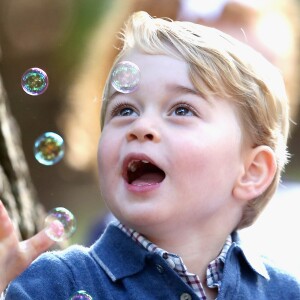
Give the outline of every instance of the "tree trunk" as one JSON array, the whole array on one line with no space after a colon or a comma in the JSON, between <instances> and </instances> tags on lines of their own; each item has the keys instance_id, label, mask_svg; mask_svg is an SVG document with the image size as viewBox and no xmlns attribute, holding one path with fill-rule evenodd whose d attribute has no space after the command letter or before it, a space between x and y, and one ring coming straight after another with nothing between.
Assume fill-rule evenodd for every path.
<instances>
[{"instance_id":1,"label":"tree trunk","mask_svg":"<svg viewBox=\"0 0 300 300\"><path fill-rule=\"evenodd\" d=\"M37 232L43 226L44 212L42 205L38 203L36 195L30 176L28 168L22 148L19 129L17 124L11 113L8 103L7 95L4 88L1 76L0 77L0 194L0 198L3 202L13 222L21 240L28 238Z\"/></svg>"}]
</instances>

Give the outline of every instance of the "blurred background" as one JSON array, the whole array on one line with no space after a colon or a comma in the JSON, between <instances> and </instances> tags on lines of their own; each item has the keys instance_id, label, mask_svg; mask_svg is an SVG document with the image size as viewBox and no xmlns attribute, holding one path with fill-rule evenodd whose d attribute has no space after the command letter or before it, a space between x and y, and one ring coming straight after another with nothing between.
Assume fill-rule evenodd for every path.
<instances>
[{"instance_id":1,"label":"blurred background","mask_svg":"<svg viewBox=\"0 0 300 300\"><path fill-rule=\"evenodd\" d=\"M113 59L117 53L118 41L116 36L124 21L133 11L144 10L154 16L193 21L222 29L256 48L281 69L286 81L288 91L291 101L292 129L289 147L292 157L283 177L283 183L270 208L265 214L264 222L257 224L260 235L250 229L245 234L252 245L259 243L267 250L273 252L275 259L282 259L282 250L274 250L274 245L279 238L286 241L300 242L298 217L300 208L300 130L299 104L299 79L300 75L299 60L299 0L291 1L259 1L147 0L38 0L0 0L0 46L1 50L0 71L10 108L20 130L23 149L38 200L48 210L58 206L66 207L74 213L78 222L78 230L70 242L89 244L91 229L106 212L98 187L96 156L97 145L100 132L100 115L102 87ZM48 131L56 132L64 138L66 147L64 159L54 166L42 166L35 159L33 153L33 145L37 137ZM23 91L20 83L22 74L30 67L39 67L47 73L49 78L49 87L44 94L37 96L30 96ZM299 248L292 246L290 250L295 257ZM290 265L300 269L299 257L297 262Z\"/></svg>"}]
</instances>

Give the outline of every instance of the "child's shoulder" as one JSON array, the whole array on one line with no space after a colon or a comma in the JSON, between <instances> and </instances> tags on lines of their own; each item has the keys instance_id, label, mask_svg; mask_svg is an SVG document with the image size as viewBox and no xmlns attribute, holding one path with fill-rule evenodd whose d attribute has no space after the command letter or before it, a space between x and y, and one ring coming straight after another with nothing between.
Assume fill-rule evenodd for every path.
<instances>
[{"instance_id":1,"label":"child's shoulder","mask_svg":"<svg viewBox=\"0 0 300 300\"><path fill-rule=\"evenodd\" d=\"M237 293L244 299L288 299L300 299L300 278L290 272L279 266L273 261L248 247L240 240L238 235L234 234L233 237L234 242L226 257L225 265L222 284L223 289L223 293L231 291L232 293L232 297Z\"/></svg>"},{"instance_id":2,"label":"child's shoulder","mask_svg":"<svg viewBox=\"0 0 300 300\"><path fill-rule=\"evenodd\" d=\"M44 253L39 257L18 277L12 282L10 284L7 290L7 294L5 299L31 299L35 295L40 295L41 299L69 299L76 291L89 289L94 290L92 287L95 283L99 285L99 281L103 276L99 275L100 270L92 257L90 249L79 245L75 245L61 251L52 251Z\"/></svg>"},{"instance_id":3,"label":"child's shoulder","mask_svg":"<svg viewBox=\"0 0 300 300\"><path fill-rule=\"evenodd\" d=\"M124 259L115 260L118 254L122 253L127 256L129 248L128 244L128 240L133 241L126 236L115 226L109 226L108 230L95 244L88 248L80 245L74 245L64 250L46 252L39 257L18 277L9 285L5 299L20 299L24 300L35 299L33 295L39 295L39 299L68 299L77 291L84 290L93 295L101 295L102 299L109 299L114 278L107 265L111 267L115 270L119 270L120 264ZM127 265L123 263L124 269L132 260ZM126 240L127 244L123 242Z\"/></svg>"},{"instance_id":4,"label":"child's shoulder","mask_svg":"<svg viewBox=\"0 0 300 300\"><path fill-rule=\"evenodd\" d=\"M36 259L32 263L29 267L24 273L25 277L27 273L34 272L37 274L41 272L44 274L51 273L52 276L56 274L58 275L65 276L69 273L73 273L75 271L72 269L82 268L90 259L90 249L86 247L79 245L73 245L63 250L57 250L45 252Z\"/></svg>"},{"instance_id":5,"label":"child's shoulder","mask_svg":"<svg viewBox=\"0 0 300 300\"><path fill-rule=\"evenodd\" d=\"M262 257L265 266L270 278L270 282L271 281L275 282L279 289L281 287L287 289L291 286L296 286L298 287L299 295L299 300L300 298L300 280L299 276L295 274L291 271L282 266L266 257Z\"/></svg>"}]
</instances>

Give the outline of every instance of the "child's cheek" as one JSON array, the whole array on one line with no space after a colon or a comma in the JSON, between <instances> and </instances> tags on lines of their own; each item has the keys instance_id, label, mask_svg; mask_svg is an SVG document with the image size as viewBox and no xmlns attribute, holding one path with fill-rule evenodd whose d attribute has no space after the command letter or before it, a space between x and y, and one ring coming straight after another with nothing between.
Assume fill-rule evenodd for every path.
<instances>
[{"instance_id":1,"label":"child's cheek","mask_svg":"<svg viewBox=\"0 0 300 300\"><path fill-rule=\"evenodd\" d=\"M98 160L98 170L101 175L101 172L105 166L104 167L104 163L107 157L106 153L108 152L107 145L106 145L104 136L101 136L99 141L98 148L97 158Z\"/></svg>"},{"instance_id":2,"label":"child's cheek","mask_svg":"<svg viewBox=\"0 0 300 300\"><path fill-rule=\"evenodd\" d=\"M101 135L98 146L98 170L100 175L103 174L108 174L109 170L113 168L116 163L116 160L118 156L118 150L114 138L108 131L104 130Z\"/></svg>"}]
</instances>

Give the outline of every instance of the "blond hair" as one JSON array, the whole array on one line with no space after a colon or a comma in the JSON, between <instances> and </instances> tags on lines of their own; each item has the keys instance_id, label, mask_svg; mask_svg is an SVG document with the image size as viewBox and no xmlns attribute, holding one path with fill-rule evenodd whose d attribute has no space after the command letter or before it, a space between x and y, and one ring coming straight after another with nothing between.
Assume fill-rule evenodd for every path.
<instances>
[{"instance_id":1,"label":"blond hair","mask_svg":"<svg viewBox=\"0 0 300 300\"><path fill-rule=\"evenodd\" d=\"M278 70L256 51L219 30L188 22L173 21L168 19L153 18L144 12L137 12L132 15L127 22L122 35L123 47L112 66L122 59L123 55L132 48L136 48L148 54L166 54L186 61L189 66L189 75L196 89L206 97L217 96L233 101L238 108L242 122L243 131L250 139L254 147L261 145L267 145L274 151L277 162L277 172L271 184L265 192L257 198L250 201L244 212L242 219L237 227L241 228L251 225L273 195L280 180L280 175L287 161L288 155L286 148L289 127L288 110L288 103L283 80ZM106 99L110 86L109 76L104 90L101 120L103 126L107 103Z\"/></svg>"}]
</instances>

